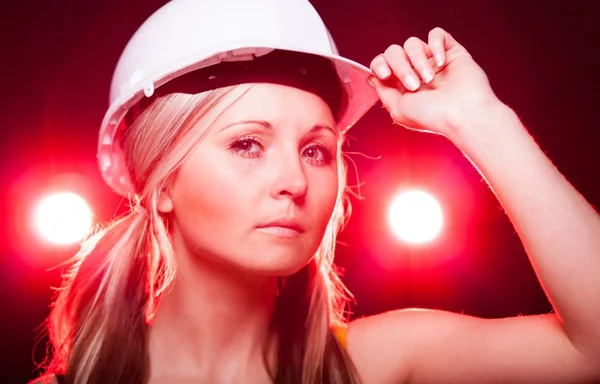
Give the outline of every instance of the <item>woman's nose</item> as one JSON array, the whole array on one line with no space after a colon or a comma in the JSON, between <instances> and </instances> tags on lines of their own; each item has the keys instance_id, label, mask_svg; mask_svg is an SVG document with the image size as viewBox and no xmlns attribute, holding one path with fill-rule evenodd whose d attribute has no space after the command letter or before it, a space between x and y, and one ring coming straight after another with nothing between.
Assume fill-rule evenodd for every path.
<instances>
[{"instance_id":1,"label":"woman's nose","mask_svg":"<svg viewBox=\"0 0 600 384\"><path fill-rule=\"evenodd\" d=\"M271 188L271 196L276 199L285 198L299 199L306 195L308 188L308 183L305 171L301 161L298 155L294 156L289 154L278 159L274 160L279 163L276 168L277 170Z\"/></svg>"}]
</instances>

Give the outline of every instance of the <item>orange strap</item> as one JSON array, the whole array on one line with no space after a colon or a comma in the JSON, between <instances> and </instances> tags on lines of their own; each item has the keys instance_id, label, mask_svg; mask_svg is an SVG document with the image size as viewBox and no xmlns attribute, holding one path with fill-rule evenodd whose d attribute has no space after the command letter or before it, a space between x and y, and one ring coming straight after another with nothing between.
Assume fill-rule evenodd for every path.
<instances>
[{"instance_id":1,"label":"orange strap","mask_svg":"<svg viewBox=\"0 0 600 384\"><path fill-rule=\"evenodd\" d=\"M339 342L344 349L346 349L347 341L346 337L347 335L347 327L337 326L339 327L334 327L334 332Z\"/></svg>"}]
</instances>

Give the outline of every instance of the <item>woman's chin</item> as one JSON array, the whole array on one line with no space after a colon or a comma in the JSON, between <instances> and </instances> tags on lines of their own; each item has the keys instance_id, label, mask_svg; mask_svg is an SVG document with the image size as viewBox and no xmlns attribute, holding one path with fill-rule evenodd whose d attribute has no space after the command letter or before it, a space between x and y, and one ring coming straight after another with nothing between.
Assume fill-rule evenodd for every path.
<instances>
[{"instance_id":1,"label":"woman's chin","mask_svg":"<svg viewBox=\"0 0 600 384\"><path fill-rule=\"evenodd\" d=\"M285 258L277 259L276 260L270 258L260 262L249 265L240 266L248 273L264 276L286 277L294 274L298 272L309 263L312 258L299 258L290 260Z\"/></svg>"}]
</instances>

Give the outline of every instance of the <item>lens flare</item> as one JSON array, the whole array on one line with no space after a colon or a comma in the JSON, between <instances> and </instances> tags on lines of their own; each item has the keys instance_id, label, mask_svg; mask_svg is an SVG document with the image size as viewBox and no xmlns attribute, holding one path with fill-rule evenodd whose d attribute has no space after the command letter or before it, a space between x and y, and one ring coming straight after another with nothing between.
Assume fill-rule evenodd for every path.
<instances>
[{"instance_id":1,"label":"lens flare","mask_svg":"<svg viewBox=\"0 0 600 384\"><path fill-rule=\"evenodd\" d=\"M396 197L389 206L388 219L392 232L404 242L415 244L425 243L433 240L440 233L443 223L443 215L441 207L437 200L433 196L426 192L419 190L409 190L403 192Z\"/></svg>"},{"instance_id":2,"label":"lens flare","mask_svg":"<svg viewBox=\"0 0 600 384\"><path fill-rule=\"evenodd\" d=\"M47 241L56 244L63 245L72 244L83 239L90 230L92 223L92 214L88 205L82 197L76 194L69 192L62 192L53 194L44 198L38 205L35 212L35 227L38 234Z\"/></svg>"}]
</instances>

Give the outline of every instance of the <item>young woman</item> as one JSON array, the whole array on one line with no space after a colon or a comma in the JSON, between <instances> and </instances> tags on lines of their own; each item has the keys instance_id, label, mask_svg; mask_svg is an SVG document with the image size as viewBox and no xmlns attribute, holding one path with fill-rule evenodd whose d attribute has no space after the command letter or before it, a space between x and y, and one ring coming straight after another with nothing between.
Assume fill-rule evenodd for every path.
<instances>
[{"instance_id":1,"label":"young woman","mask_svg":"<svg viewBox=\"0 0 600 384\"><path fill-rule=\"evenodd\" d=\"M146 73L125 76L129 82L113 82L113 104L103 124L99 154L104 177L117 192L130 195L135 203L131 212L93 235L83 244L56 300L47 326L53 349L44 381L66 383L501 383L583 383L600 381L600 218L543 154L512 110L496 98L482 69L448 32L435 27L424 42L413 36L402 45L393 45L372 60L370 70L343 72L348 60L323 51L293 48L292 42L313 41L299 34L280 46L256 45L252 57L222 55L215 63L189 68L210 56L192 57L186 65L178 64L149 83L138 82ZM444 135L465 153L490 184L516 228L556 314L489 320L438 311L409 309L395 311L346 323L344 313L345 291L332 265L336 236L348 214L345 197L346 177L341 148L346 130L372 105L377 95L396 123L407 128ZM278 2L226 0L228 13L221 13L216 5L204 9L209 15L202 20L201 1L175 0L138 31L137 40L157 30L160 36L177 30L188 36L206 22L219 29L205 41L229 34L235 38L265 27L271 20L287 27L277 38L283 42L298 18L315 23L308 1L294 0L281 7ZM163 42L149 39L162 58L182 41L169 35ZM152 62L154 53L132 47L120 62L134 54ZM308 36L320 28L317 23L302 29ZM200 46L210 45L195 37L190 39ZM256 46L276 48L267 52L256 50ZM245 39L236 49L252 46Z\"/></svg>"}]
</instances>

